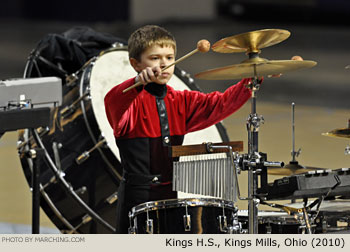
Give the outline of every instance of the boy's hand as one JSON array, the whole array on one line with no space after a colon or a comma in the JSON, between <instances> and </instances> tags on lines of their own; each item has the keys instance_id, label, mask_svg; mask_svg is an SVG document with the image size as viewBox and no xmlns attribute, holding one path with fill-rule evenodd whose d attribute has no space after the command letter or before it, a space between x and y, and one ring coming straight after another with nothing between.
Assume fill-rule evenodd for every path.
<instances>
[{"instance_id":1,"label":"boy's hand","mask_svg":"<svg viewBox=\"0 0 350 252\"><path fill-rule=\"evenodd\" d=\"M290 59L292 60L303 61L303 58L300 56L296 56L298 55L294 56ZM283 74L281 73L282 74L268 75L268 77L279 77Z\"/></svg>"},{"instance_id":2,"label":"boy's hand","mask_svg":"<svg viewBox=\"0 0 350 252\"><path fill-rule=\"evenodd\" d=\"M135 82L140 82L144 85L146 85L149 83L154 82L160 84L165 84L165 82L160 79L156 78L161 74L161 69L159 66L156 66L152 67L147 67L140 72L136 78Z\"/></svg>"}]
</instances>

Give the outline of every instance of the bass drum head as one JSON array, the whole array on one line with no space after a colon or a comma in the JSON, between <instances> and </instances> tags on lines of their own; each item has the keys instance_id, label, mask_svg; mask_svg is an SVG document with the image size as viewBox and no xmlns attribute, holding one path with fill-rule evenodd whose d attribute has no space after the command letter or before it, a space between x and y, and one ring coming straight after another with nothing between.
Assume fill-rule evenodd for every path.
<instances>
[{"instance_id":1,"label":"bass drum head","mask_svg":"<svg viewBox=\"0 0 350 252\"><path fill-rule=\"evenodd\" d=\"M24 154L26 150L39 146L43 147L47 153L44 161L40 167L41 198L41 206L47 215L62 233L113 233L116 214L117 192L122 172L119 152L113 135L113 131L106 118L104 104L104 97L111 88L129 78L137 74L129 64L128 53L125 47L116 47L103 51L96 57L87 62L82 68L76 81L71 84L63 84L63 105L56 110L51 112L52 124L48 130L43 130L39 135L39 140L33 138L31 133L27 131L19 136L19 141L23 143L19 148L21 163L27 180L30 186L32 177L32 160L27 158ZM188 134L185 138L184 144L198 144L204 141L213 142L229 141L225 129L220 123L207 129L193 133ZM198 90L192 79L184 72L175 67L175 73L169 84L176 89ZM35 59L27 63L25 78L35 76L27 69L35 69ZM192 197L194 196L185 194L179 197ZM102 138L105 142L96 147ZM52 72L50 76L60 76ZM83 156L80 163L76 161ZM48 64L47 68L52 69Z\"/></svg>"}]
</instances>

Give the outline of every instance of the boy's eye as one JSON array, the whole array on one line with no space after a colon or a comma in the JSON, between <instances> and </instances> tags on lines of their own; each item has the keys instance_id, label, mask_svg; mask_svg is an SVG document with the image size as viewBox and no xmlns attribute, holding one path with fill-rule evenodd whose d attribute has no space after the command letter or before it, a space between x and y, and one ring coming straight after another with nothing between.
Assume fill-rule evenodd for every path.
<instances>
[{"instance_id":1,"label":"boy's eye","mask_svg":"<svg viewBox=\"0 0 350 252\"><path fill-rule=\"evenodd\" d=\"M172 56L168 56L168 60L173 60L175 58Z\"/></svg>"},{"instance_id":2,"label":"boy's eye","mask_svg":"<svg viewBox=\"0 0 350 252\"><path fill-rule=\"evenodd\" d=\"M158 60L158 57L154 56L150 58L152 59L150 60Z\"/></svg>"}]
</instances>

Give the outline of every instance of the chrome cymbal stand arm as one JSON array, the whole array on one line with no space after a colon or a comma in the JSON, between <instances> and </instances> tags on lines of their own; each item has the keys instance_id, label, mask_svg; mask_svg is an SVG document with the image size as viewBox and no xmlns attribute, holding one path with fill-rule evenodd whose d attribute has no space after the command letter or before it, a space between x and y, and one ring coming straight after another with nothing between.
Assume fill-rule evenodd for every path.
<instances>
[{"instance_id":1,"label":"chrome cymbal stand arm","mask_svg":"<svg viewBox=\"0 0 350 252\"><path fill-rule=\"evenodd\" d=\"M301 148L298 149L298 151L295 151L295 104L296 103L292 102L292 154L292 159L291 163L296 163L297 165L296 157L298 157L299 156L301 152Z\"/></svg>"}]
</instances>

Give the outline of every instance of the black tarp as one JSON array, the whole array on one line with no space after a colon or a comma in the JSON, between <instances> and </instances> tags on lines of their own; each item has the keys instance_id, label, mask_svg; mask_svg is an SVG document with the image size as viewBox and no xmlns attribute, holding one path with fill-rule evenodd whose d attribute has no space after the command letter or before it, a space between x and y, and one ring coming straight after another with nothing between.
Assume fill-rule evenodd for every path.
<instances>
[{"instance_id":1,"label":"black tarp","mask_svg":"<svg viewBox=\"0 0 350 252\"><path fill-rule=\"evenodd\" d=\"M63 78L72 73L77 71L91 58L99 54L100 52L109 48L115 43L127 44L125 40L114 36L110 34L98 32L88 27L74 27L61 34L48 34L38 42L37 46L31 53L29 60L29 65L27 70L26 77L58 76Z\"/></svg>"}]
</instances>

